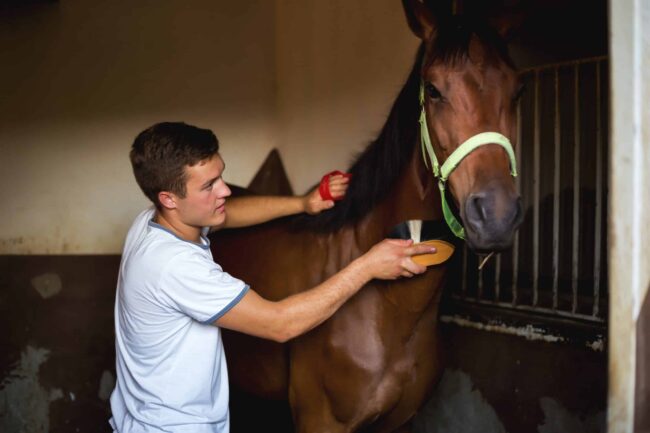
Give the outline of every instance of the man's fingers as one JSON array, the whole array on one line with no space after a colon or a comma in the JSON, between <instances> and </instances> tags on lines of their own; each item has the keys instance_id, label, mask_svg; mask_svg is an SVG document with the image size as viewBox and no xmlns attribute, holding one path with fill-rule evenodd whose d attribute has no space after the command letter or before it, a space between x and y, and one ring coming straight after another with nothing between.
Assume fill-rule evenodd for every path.
<instances>
[{"instance_id":1,"label":"man's fingers","mask_svg":"<svg viewBox=\"0 0 650 433\"><path fill-rule=\"evenodd\" d=\"M344 196L346 193L348 188L348 184L330 184L330 192L332 196L337 197Z\"/></svg>"},{"instance_id":2,"label":"man's fingers","mask_svg":"<svg viewBox=\"0 0 650 433\"><path fill-rule=\"evenodd\" d=\"M330 182L330 186L334 185L343 184L348 184L350 179L346 176L340 175L333 175L335 176L331 176L329 182Z\"/></svg>"},{"instance_id":3,"label":"man's fingers","mask_svg":"<svg viewBox=\"0 0 650 433\"><path fill-rule=\"evenodd\" d=\"M405 253L409 256L424 254L430 254L435 253L437 252L436 248L428 245L413 245L405 249Z\"/></svg>"},{"instance_id":4,"label":"man's fingers","mask_svg":"<svg viewBox=\"0 0 650 433\"><path fill-rule=\"evenodd\" d=\"M404 247L408 247L413 244L413 240L409 239L398 239L388 238L383 242L386 242L397 246ZM406 249L405 249L404 253L408 255L407 252L408 248Z\"/></svg>"},{"instance_id":5,"label":"man's fingers","mask_svg":"<svg viewBox=\"0 0 650 433\"><path fill-rule=\"evenodd\" d=\"M406 271L414 275L423 273L427 270L426 266L420 265L414 262L411 258L408 258L403 261L402 265L405 271Z\"/></svg>"},{"instance_id":6,"label":"man's fingers","mask_svg":"<svg viewBox=\"0 0 650 433\"><path fill-rule=\"evenodd\" d=\"M349 185L347 184L336 184L334 185L330 185L330 190L331 192L338 191L345 191L348 189Z\"/></svg>"}]
</instances>

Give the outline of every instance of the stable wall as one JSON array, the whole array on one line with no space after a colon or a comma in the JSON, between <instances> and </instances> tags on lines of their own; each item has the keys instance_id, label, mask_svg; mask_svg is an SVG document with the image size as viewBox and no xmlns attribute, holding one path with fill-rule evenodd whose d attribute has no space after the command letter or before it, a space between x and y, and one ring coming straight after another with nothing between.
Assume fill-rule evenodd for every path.
<instances>
[{"instance_id":1,"label":"stable wall","mask_svg":"<svg viewBox=\"0 0 650 433\"><path fill-rule=\"evenodd\" d=\"M162 119L179 119L214 129L221 141L229 181L246 186L271 147L279 147L295 191L302 192L326 170L346 167L351 157L377 134L412 64L418 41L407 29L399 1L277 1L213 2L207 1L123 2L69 0L0 13L0 44L5 61L0 69L0 183L9 186L5 204L0 211L0 254L24 254L0 256L0 321L5 332L0 340L0 406L11 410L0 414L0 431L108 431L108 395L113 387L114 361L112 310L122 240L133 215L147 204L129 173L128 150L134 136L143 128ZM542 404L550 397L573 417L599 418L604 406L606 371L603 353L444 325L450 368L439 391L440 401L460 394L460 410L469 398L486 400L506 432L529 432L561 415L547 415ZM518 57L521 66L576 57L552 57L553 43L530 37L518 52L536 54ZM484 425L489 411L475 418ZM424 412L436 411L430 404Z\"/></svg>"},{"instance_id":2,"label":"stable wall","mask_svg":"<svg viewBox=\"0 0 650 433\"><path fill-rule=\"evenodd\" d=\"M214 130L221 142L222 153L227 163L226 180L237 185L247 185L273 146L279 149L295 192L303 193L328 170L346 168L354 155L376 136L413 62L418 41L407 28L400 1L256 1L232 2L203 0L154 2L98 1L58 1L0 8L0 47L4 64L0 71L0 184L11 186L0 211L0 254L118 254L131 219L147 204L132 177L127 155L134 137L144 128L162 120L181 120Z\"/></svg>"},{"instance_id":3,"label":"stable wall","mask_svg":"<svg viewBox=\"0 0 650 433\"><path fill-rule=\"evenodd\" d=\"M228 163L226 178L236 184L246 184L275 144L274 3L266 0L235 2L203 0L141 1L98 1L68 0L59 2L34 2L26 6L3 6L0 10L0 184L4 186L5 198L0 211L0 254L119 254L124 236L133 217L148 204L133 178L128 157L130 146L137 133L154 123L166 120L181 120L214 130L220 140L222 152Z\"/></svg>"},{"instance_id":4,"label":"stable wall","mask_svg":"<svg viewBox=\"0 0 650 433\"><path fill-rule=\"evenodd\" d=\"M290 179L295 191L302 192L319 180L319 176L322 172L349 168L351 160L378 135L387 117L392 104L404 83L413 64L419 40L409 30L400 1L386 0L341 0L319 1L286 0L277 2L276 25L276 53L278 89L278 137L279 147Z\"/></svg>"}]
</instances>

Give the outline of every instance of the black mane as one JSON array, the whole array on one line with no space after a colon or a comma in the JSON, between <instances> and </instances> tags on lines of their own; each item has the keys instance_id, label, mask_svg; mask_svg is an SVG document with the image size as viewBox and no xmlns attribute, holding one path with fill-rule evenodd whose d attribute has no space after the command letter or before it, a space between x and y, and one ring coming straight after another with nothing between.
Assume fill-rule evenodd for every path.
<instances>
[{"instance_id":1,"label":"black mane","mask_svg":"<svg viewBox=\"0 0 650 433\"><path fill-rule=\"evenodd\" d=\"M421 67L424 55L424 44L418 50L414 64L407 80L392 107L387 120L378 138L362 151L348 171L352 176L346 196L331 209L314 216L304 214L293 218L294 227L300 229L304 228L322 232L336 231L346 225L357 223L385 198L411 159L419 132L419 90L421 75ZM505 45L496 32L479 21L470 18L458 17L450 17L445 21L440 23L435 42L428 49L427 59L452 63L467 60L471 36L475 35L501 58L510 63Z\"/></svg>"},{"instance_id":2,"label":"black mane","mask_svg":"<svg viewBox=\"0 0 650 433\"><path fill-rule=\"evenodd\" d=\"M337 203L335 207L314 216L301 215L294 220L297 227L324 232L334 231L348 224L356 223L375 207L387 194L398 178L411 157L418 132L419 103L418 98L420 75L420 68L423 52L422 46L418 51L415 63L404 86L401 90L377 139L364 149L348 171L352 176L345 198Z\"/></svg>"}]
</instances>

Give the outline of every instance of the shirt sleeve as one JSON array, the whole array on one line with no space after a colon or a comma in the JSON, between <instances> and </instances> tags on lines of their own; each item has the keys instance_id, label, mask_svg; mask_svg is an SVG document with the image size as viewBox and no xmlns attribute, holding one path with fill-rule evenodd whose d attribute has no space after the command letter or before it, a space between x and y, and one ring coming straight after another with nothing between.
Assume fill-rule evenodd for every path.
<instances>
[{"instance_id":1,"label":"shirt sleeve","mask_svg":"<svg viewBox=\"0 0 650 433\"><path fill-rule=\"evenodd\" d=\"M212 323L227 312L240 301L249 288L244 282L223 271L219 265L200 253L185 253L177 256L167 265L161 276L161 288L174 307L183 313L202 323Z\"/></svg>"}]
</instances>

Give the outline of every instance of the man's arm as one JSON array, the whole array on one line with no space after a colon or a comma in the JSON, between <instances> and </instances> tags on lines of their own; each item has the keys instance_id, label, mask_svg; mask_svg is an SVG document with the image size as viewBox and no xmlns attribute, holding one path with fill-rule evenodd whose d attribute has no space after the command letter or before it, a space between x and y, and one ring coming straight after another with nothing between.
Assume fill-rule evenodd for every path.
<instances>
[{"instance_id":1,"label":"man's arm","mask_svg":"<svg viewBox=\"0 0 650 433\"><path fill-rule=\"evenodd\" d=\"M273 219L304 212L315 214L334 206L334 201L322 199L317 188L303 196L246 196L227 199L226 206L226 218L224 224L213 229L243 227L262 223ZM337 198L344 195L348 186L348 177L337 175L330 178L329 188L332 196Z\"/></svg>"},{"instance_id":2,"label":"man's arm","mask_svg":"<svg viewBox=\"0 0 650 433\"><path fill-rule=\"evenodd\" d=\"M283 342L309 331L330 317L346 301L371 279L394 279L400 276L410 277L424 272L426 268L415 263L410 259L412 255L436 252L434 248L423 245L413 246L411 240L386 240L374 246L369 252L354 261L338 273L319 285L307 291L290 296L280 301L274 302L266 300L251 290L229 311L216 321L215 325L274 341Z\"/></svg>"}]
</instances>

